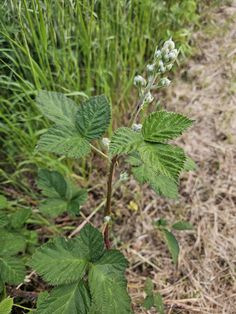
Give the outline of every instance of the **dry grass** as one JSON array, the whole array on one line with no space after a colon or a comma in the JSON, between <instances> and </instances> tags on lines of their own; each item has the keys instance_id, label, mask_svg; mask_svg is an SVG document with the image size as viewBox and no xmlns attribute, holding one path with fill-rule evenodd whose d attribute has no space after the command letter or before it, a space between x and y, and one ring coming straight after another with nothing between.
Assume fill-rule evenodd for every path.
<instances>
[{"instance_id":1,"label":"dry grass","mask_svg":"<svg viewBox=\"0 0 236 314\"><path fill-rule=\"evenodd\" d=\"M236 85L236 1L230 5L223 6L211 15L211 22L195 35L195 40L197 47L197 53L180 72L173 85L166 96L167 109L178 111L195 118L196 124L181 141L189 154L198 164L198 170L194 173L187 174L181 181L181 197L176 203L157 198L155 194L147 190L141 190L134 182L130 182L128 191L123 187L121 193L127 195L127 203L136 195L135 199L139 200L143 194L143 200L139 202L140 210L136 212L129 209L124 209L118 199L116 205L118 214L120 207L121 225L116 227L115 232L118 236L117 241L121 240L125 245L124 250L130 262L130 267L128 273L129 287L134 303L139 303L143 297L143 286L147 275L152 278L156 288L164 297L166 308L166 313L185 313L231 314L236 313L236 286L235 282L236 254L236 102L235 94ZM171 222L181 218L188 218L195 227L195 232L184 232L177 234L181 247L180 263L177 271L174 267L163 241L153 229L152 221L161 217L165 217ZM136 308L136 313L145 313L142 309Z\"/></svg>"}]
</instances>

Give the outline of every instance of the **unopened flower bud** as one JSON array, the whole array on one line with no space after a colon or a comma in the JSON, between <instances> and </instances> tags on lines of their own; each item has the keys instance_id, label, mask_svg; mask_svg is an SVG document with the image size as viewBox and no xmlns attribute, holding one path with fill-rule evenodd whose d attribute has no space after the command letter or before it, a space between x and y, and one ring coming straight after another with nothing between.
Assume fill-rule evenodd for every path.
<instances>
[{"instance_id":1,"label":"unopened flower bud","mask_svg":"<svg viewBox=\"0 0 236 314\"><path fill-rule=\"evenodd\" d=\"M104 138L103 137L102 142L105 147L109 147L110 141L108 138Z\"/></svg>"},{"instance_id":2,"label":"unopened flower bud","mask_svg":"<svg viewBox=\"0 0 236 314\"><path fill-rule=\"evenodd\" d=\"M147 66L147 70L151 75L155 70L155 64L148 64Z\"/></svg>"},{"instance_id":3,"label":"unopened flower bud","mask_svg":"<svg viewBox=\"0 0 236 314\"><path fill-rule=\"evenodd\" d=\"M146 86L147 82L146 82L145 78L144 78L140 75L138 75L134 77L134 85L137 86L144 86L142 87Z\"/></svg>"},{"instance_id":4,"label":"unopened flower bud","mask_svg":"<svg viewBox=\"0 0 236 314\"><path fill-rule=\"evenodd\" d=\"M169 72L172 68L173 66L173 64L168 64L167 66L166 64L166 68Z\"/></svg>"},{"instance_id":5,"label":"unopened flower bud","mask_svg":"<svg viewBox=\"0 0 236 314\"><path fill-rule=\"evenodd\" d=\"M171 52L169 52L168 56L170 60L175 60L177 58L178 54L178 50L176 49L172 50Z\"/></svg>"},{"instance_id":6,"label":"unopened flower bud","mask_svg":"<svg viewBox=\"0 0 236 314\"><path fill-rule=\"evenodd\" d=\"M122 172L120 175L120 179L119 177L120 181L127 181L129 177L127 172Z\"/></svg>"},{"instance_id":7,"label":"unopened flower bud","mask_svg":"<svg viewBox=\"0 0 236 314\"><path fill-rule=\"evenodd\" d=\"M104 218L104 222L107 223L109 223L111 221L111 217L109 216L105 216Z\"/></svg>"},{"instance_id":8,"label":"unopened flower bud","mask_svg":"<svg viewBox=\"0 0 236 314\"><path fill-rule=\"evenodd\" d=\"M173 50L175 48L175 44L173 40L171 38L165 42L163 46L163 47L167 47L169 50Z\"/></svg>"},{"instance_id":9,"label":"unopened flower bud","mask_svg":"<svg viewBox=\"0 0 236 314\"><path fill-rule=\"evenodd\" d=\"M154 56L155 60L156 59L160 58L162 54L161 51L162 50L156 50Z\"/></svg>"},{"instance_id":10,"label":"unopened flower bud","mask_svg":"<svg viewBox=\"0 0 236 314\"><path fill-rule=\"evenodd\" d=\"M162 78L160 82L161 86L166 87L168 87L170 84L171 82L168 78L164 77L166 78Z\"/></svg>"},{"instance_id":11,"label":"unopened flower bud","mask_svg":"<svg viewBox=\"0 0 236 314\"><path fill-rule=\"evenodd\" d=\"M135 122L132 126L132 130L137 132L141 130L142 128L142 124L135 124Z\"/></svg>"},{"instance_id":12,"label":"unopened flower bud","mask_svg":"<svg viewBox=\"0 0 236 314\"><path fill-rule=\"evenodd\" d=\"M154 98L151 93L152 92L148 92L145 97L144 102L150 104L154 99Z\"/></svg>"}]
</instances>

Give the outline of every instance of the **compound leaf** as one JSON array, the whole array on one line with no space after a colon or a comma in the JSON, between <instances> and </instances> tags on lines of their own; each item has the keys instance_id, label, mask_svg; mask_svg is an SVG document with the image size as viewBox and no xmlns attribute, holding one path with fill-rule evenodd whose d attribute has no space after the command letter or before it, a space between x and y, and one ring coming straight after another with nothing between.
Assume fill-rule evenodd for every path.
<instances>
[{"instance_id":1,"label":"compound leaf","mask_svg":"<svg viewBox=\"0 0 236 314\"><path fill-rule=\"evenodd\" d=\"M24 280L25 274L25 268L23 262L18 258L14 257L4 256L5 257L0 257L0 269L1 279L5 282L9 284L18 284Z\"/></svg>"},{"instance_id":2,"label":"compound leaf","mask_svg":"<svg viewBox=\"0 0 236 314\"><path fill-rule=\"evenodd\" d=\"M40 169L38 173L38 178L37 183L38 187L42 190L43 195L51 197L56 197L60 196L61 197L65 197L67 188L67 184L64 178L59 172L55 171L51 171L47 169Z\"/></svg>"},{"instance_id":3,"label":"compound leaf","mask_svg":"<svg viewBox=\"0 0 236 314\"><path fill-rule=\"evenodd\" d=\"M83 189L82 189L78 191L77 191L76 195L68 202L67 209L69 213L75 215L73 214L78 214L80 210L80 206L84 204L86 202L88 193L87 194L87 190Z\"/></svg>"},{"instance_id":4,"label":"compound leaf","mask_svg":"<svg viewBox=\"0 0 236 314\"><path fill-rule=\"evenodd\" d=\"M13 298L9 298L9 297L5 299L0 302L0 313L3 314L8 314L12 313L13 302Z\"/></svg>"},{"instance_id":5,"label":"compound leaf","mask_svg":"<svg viewBox=\"0 0 236 314\"><path fill-rule=\"evenodd\" d=\"M90 304L90 297L86 287L82 281L81 282L68 285L64 285L59 287L54 288L49 294L43 296L37 306L36 314L78 314L78 313L82 314L86 314L89 312Z\"/></svg>"},{"instance_id":6,"label":"compound leaf","mask_svg":"<svg viewBox=\"0 0 236 314\"><path fill-rule=\"evenodd\" d=\"M47 199L42 201L39 206L39 210L45 215L54 218L60 215L67 210L67 201L60 198L49 198Z\"/></svg>"},{"instance_id":7,"label":"compound leaf","mask_svg":"<svg viewBox=\"0 0 236 314\"><path fill-rule=\"evenodd\" d=\"M145 119L142 129L142 134L145 141L154 142L165 142L168 140L173 139L177 137L183 133L183 131L187 129L193 122L193 121L183 115L171 112L163 111L159 111L151 114Z\"/></svg>"},{"instance_id":8,"label":"compound leaf","mask_svg":"<svg viewBox=\"0 0 236 314\"><path fill-rule=\"evenodd\" d=\"M96 96L91 98L80 105L77 112L76 117L76 126L78 131L82 137L89 141L100 138L104 134L108 127L110 122L111 109L110 108L109 102L105 95Z\"/></svg>"},{"instance_id":9,"label":"compound leaf","mask_svg":"<svg viewBox=\"0 0 236 314\"><path fill-rule=\"evenodd\" d=\"M127 292L127 285L125 277L124 272L127 266L127 262L123 255L118 251L114 250L110 250L105 252L103 256L94 264L91 267L89 273L89 285L92 298L92 304L90 314L101 314L99 313L108 314L112 313L115 314L128 314L132 313L131 304L130 298Z\"/></svg>"},{"instance_id":10,"label":"compound leaf","mask_svg":"<svg viewBox=\"0 0 236 314\"><path fill-rule=\"evenodd\" d=\"M193 159L192 159L188 156L186 156L186 160L184 165L184 169L182 170L188 171L192 171L197 169L197 166Z\"/></svg>"},{"instance_id":11,"label":"compound leaf","mask_svg":"<svg viewBox=\"0 0 236 314\"><path fill-rule=\"evenodd\" d=\"M116 130L111 139L111 142L109 146L109 152L110 156L111 156L130 153L136 150L137 148L143 140L141 134L138 132L136 132L129 128L123 127Z\"/></svg>"},{"instance_id":12,"label":"compound leaf","mask_svg":"<svg viewBox=\"0 0 236 314\"><path fill-rule=\"evenodd\" d=\"M31 213L31 209L29 208L22 208L20 209L19 209L14 213L10 216L11 224L12 227L16 229L22 228L23 226L26 222L29 217L30 217Z\"/></svg>"},{"instance_id":13,"label":"compound leaf","mask_svg":"<svg viewBox=\"0 0 236 314\"><path fill-rule=\"evenodd\" d=\"M88 265L88 261L85 257L83 252L80 247L77 247L77 250L73 250L75 245L75 239L67 241L67 240L63 238L58 238L44 245L40 248L33 254L31 264L34 269L49 283L54 285L67 284L75 282L81 279L85 273Z\"/></svg>"},{"instance_id":14,"label":"compound leaf","mask_svg":"<svg viewBox=\"0 0 236 314\"><path fill-rule=\"evenodd\" d=\"M65 96L64 94L55 92L51 92L42 90L38 94L36 98L36 103L41 112L50 120L56 124L58 125L65 126L69 126L70 128L74 128L75 126L75 116L78 109L78 108L75 102Z\"/></svg>"},{"instance_id":15,"label":"compound leaf","mask_svg":"<svg viewBox=\"0 0 236 314\"><path fill-rule=\"evenodd\" d=\"M139 148L140 157L144 163L151 167L156 171L161 174L176 181L177 181L180 173L184 166L185 159L185 155L182 149L178 147L171 145L165 144L143 143Z\"/></svg>"},{"instance_id":16,"label":"compound leaf","mask_svg":"<svg viewBox=\"0 0 236 314\"><path fill-rule=\"evenodd\" d=\"M178 262L179 250L179 246L177 241L174 235L169 231L166 229L161 230L163 231L164 235L166 240L167 246L171 254L173 260L176 265Z\"/></svg>"},{"instance_id":17,"label":"compound leaf","mask_svg":"<svg viewBox=\"0 0 236 314\"><path fill-rule=\"evenodd\" d=\"M55 125L49 128L47 132L42 135L39 140L36 148L37 150L50 152L72 158L80 158L88 155L90 151L90 147L88 142L79 134L73 130L64 126L59 126Z\"/></svg>"}]
</instances>

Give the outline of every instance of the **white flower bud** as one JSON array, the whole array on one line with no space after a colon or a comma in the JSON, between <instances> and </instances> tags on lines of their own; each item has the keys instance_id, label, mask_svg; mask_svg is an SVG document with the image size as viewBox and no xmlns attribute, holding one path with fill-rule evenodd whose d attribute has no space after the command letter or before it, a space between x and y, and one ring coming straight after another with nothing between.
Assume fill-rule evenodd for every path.
<instances>
[{"instance_id":1,"label":"white flower bud","mask_svg":"<svg viewBox=\"0 0 236 314\"><path fill-rule=\"evenodd\" d=\"M169 50L173 50L175 48L175 44L173 40L171 38L165 42L163 46L163 47L167 47Z\"/></svg>"},{"instance_id":2,"label":"white flower bud","mask_svg":"<svg viewBox=\"0 0 236 314\"><path fill-rule=\"evenodd\" d=\"M169 71L172 69L173 65L174 64L168 64L170 65L166 65L166 69Z\"/></svg>"},{"instance_id":3,"label":"white flower bud","mask_svg":"<svg viewBox=\"0 0 236 314\"><path fill-rule=\"evenodd\" d=\"M142 124L135 124L135 122L132 126L132 130L136 131L136 132L141 130L142 128Z\"/></svg>"},{"instance_id":4,"label":"white flower bud","mask_svg":"<svg viewBox=\"0 0 236 314\"><path fill-rule=\"evenodd\" d=\"M175 60L177 58L178 54L178 50L176 49L172 50L171 52L169 52L168 56L170 60Z\"/></svg>"},{"instance_id":5,"label":"white flower bud","mask_svg":"<svg viewBox=\"0 0 236 314\"><path fill-rule=\"evenodd\" d=\"M166 69L165 70L164 64L162 60L160 60L159 63L159 69L161 73L164 73Z\"/></svg>"},{"instance_id":6,"label":"white flower bud","mask_svg":"<svg viewBox=\"0 0 236 314\"><path fill-rule=\"evenodd\" d=\"M144 86L142 87L146 86L147 82L146 82L145 78L144 78L140 75L138 75L134 77L134 85L137 86Z\"/></svg>"},{"instance_id":7,"label":"white flower bud","mask_svg":"<svg viewBox=\"0 0 236 314\"><path fill-rule=\"evenodd\" d=\"M120 179L119 177L120 181L127 181L129 177L127 172L122 172L120 175Z\"/></svg>"},{"instance_id":8,"label":"white flower bud","mask_svg":"<svg viewBox=\"0 0 236 314\"><path fill-rule=\"evenodd\" d=\"M170 84L171 82L168 78L164 77L166 78L162 78L160 81L161 86L166 87L168 87Z\"/></svg>"},{"instance_id":9,"label":"white flower bud","mask_svg":"<svg viewBox=\"0 0 236 314\"><path fill-rule=\"evenodd\" d=\"M150 104L154 99L154 98L151 93L150 90L145 96L144 102Z\"/></svg>"},{"instance_id":10,"label":"white flower bud","mask_svg":"<svg viewBox=\"0 0 236 314\"><path fill-rule=\"evenodd\" d=\"M111 217L109 216L105 216L104 218L104 222L109 223L111 221Z\"/></svg>"},{"instance_id":11,"label":"white flower bud","mask_svg":"<svg viewBox=\"0 0 236 314\"><path fill-rule=\"evenodd\" d=\"M147 66L147 70L151 75L155 70L155 64L148 64Z\"/></svg>"},{"instance_id":12,"label":"white flower bud","mask_svg":"<svg viewBox=\"0 0 236 314\"><path fill-rule=\"evenodd\" d=\"M154 56L155 60L156 59L160 58L162 54L161 51L162 50L156 50Z\"/></svg>"},{"instance_id":13,"label":"white flower bud","mask_svg":"<svg viewBox=\"0 0 236 314\"><path fill-rule=\"evenodd\" d=\"M109 147L110 141L108 138L104 138L103 137L102 142L105 147Z\"/></svg>"}]
</instances>

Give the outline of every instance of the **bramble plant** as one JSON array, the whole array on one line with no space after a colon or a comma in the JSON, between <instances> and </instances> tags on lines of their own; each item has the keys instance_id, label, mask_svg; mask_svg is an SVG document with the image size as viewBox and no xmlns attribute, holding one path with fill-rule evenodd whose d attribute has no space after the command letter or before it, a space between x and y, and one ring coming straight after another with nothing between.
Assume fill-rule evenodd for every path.
<instances>
[{"instance_id":1,"label":"bramble plant","mask_svg":"<svg viewBox=\"0 0 236 314\"><path fill-rule=\"evenodd\" d=\"M173 41L169 38L160 49L156 49L152 64L147 65L145 78L139 75L134 78L134 84L138 89L139 99L131 115L129 126L123 126L115 130L111 138L102 138L111 123L111 106L107 98L103 95L90 98L79 106L73 101L62 94L54 92L40 91L36 99L37 105L45 117L54 123L39 139L37 149L75 159L87 156L92 150L105 159L109 167L107 183L107 192L102 232L87 223L77 237L67 239L62 237L51 240L38 249L33 255L31 263L32 268L49 284L55 286L50 292L43 292L38 299L37 308L37 314L57 313L68 314L86 313L95 314L118 314L133 313L131 300L128 294L125 273L128 263L122 253L115 249L111 249L110 232L112 225L112 197L114 170L120 157L125 155L125 160L129 165L136 180L142 184L147 183L157 194L174 199L178 196L178 182L181 172L194 169L194 162L184 153L183 149L168 142L183 134L186 129L192 125L193 121L183 115L161 109L147 115L154 101L154 93L157 89L169 86L171 82L167 76L178 56L178 52ZM87 193L84 189L77 190L72 182L65 179L60 173L44 169L39 171L38 185L46 199L41 202L39 210L45 215L55 217L66 211L71 215L79 215L80 206L86 201ZM163 232L167 239L167 244L176 264L178 259L178 252L172 250L174 235L168 230L166 221L156 223L157 228ZM159 312L163 312L163 303L160 295L152 295L149 288L147 295L154 301L147 306L155 306ZM128 175L121 173L121 181Z\"/></svg>"}]
</instances>

